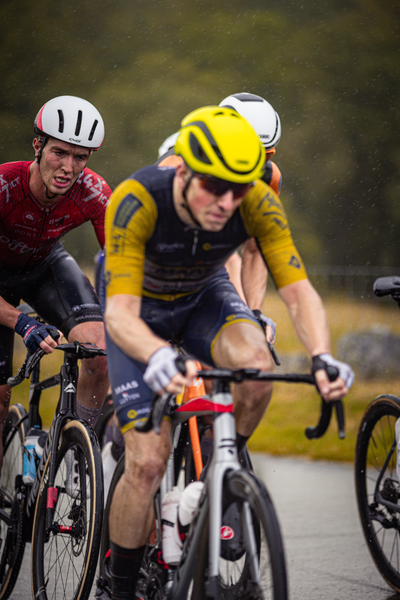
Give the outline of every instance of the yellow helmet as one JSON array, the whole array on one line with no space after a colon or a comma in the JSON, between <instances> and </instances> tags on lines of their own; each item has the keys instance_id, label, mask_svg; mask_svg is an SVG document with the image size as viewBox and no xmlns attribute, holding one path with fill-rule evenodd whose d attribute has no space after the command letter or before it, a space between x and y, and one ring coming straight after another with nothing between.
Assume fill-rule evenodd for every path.
<instances>
[{"instance_id":1,"label":"yellow helmet","mask_svg":"<svg viewBox=\"0 0 400 600\"><path fill-rule=\"evenodd\" d=\"M214 106L205 106L190 113L182 120L178 138L175 144L175 153L181 156L189 168L196 173L207 174L228 181L238 183L250 183L263 175L265 160L265 151L256 133L248 121L233 109Z\"/></svg>"}]
</instances>

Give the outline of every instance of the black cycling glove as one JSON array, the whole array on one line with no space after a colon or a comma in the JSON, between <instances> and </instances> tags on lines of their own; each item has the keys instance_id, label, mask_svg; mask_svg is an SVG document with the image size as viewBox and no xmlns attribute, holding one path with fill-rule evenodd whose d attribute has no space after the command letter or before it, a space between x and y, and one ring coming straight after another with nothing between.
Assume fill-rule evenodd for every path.
<instances>
[{"instance_id":1,"label":"black cycling glove","mask_svg":"<svg viewBox=\"0 0 400 600\"><path fill-rule=\"evenodd\" d=\"M15 330L23 339L26 346L31 352L35 352L43 340L50 335L56 340L59 336L59 333L57 329L51 326L43 324L25 314L21 313L18 318L17 322L15 326Z\"/></svg>"}]
</instances>

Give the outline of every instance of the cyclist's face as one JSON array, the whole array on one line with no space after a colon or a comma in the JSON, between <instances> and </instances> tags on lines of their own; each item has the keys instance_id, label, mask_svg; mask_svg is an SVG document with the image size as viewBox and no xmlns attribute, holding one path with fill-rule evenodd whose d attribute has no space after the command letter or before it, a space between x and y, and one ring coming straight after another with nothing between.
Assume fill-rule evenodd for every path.
<instances>
[{"instance_id":1,"label":"cyclist's face","mask_svg":"<svg viewBox=\"0 0 400 600\"><path fill-rule=\"evenodd\" d=\"M203 188L200 183L200 179L195 175L191 181L187 193L187 201L192 212L204 230L217 232L221 231L243 200L243 197L235 198L232 190L227 190L223 195L217 195Z\"/></svg>"},{"instance_id":2,"label":"cyclist's face","mask_svg":"<svg viewBox=\"0 0 400 600\"><path fill-rule=\"evenodd\" d=\"M89 149L50 138L44 146L40 163L40 175L43 183L51 195L62 195L69 191L78 178L87 163L90 153ZM40 141L34 140L35 155L37 156L40 148Z\"/></svg>"}]
</instances>

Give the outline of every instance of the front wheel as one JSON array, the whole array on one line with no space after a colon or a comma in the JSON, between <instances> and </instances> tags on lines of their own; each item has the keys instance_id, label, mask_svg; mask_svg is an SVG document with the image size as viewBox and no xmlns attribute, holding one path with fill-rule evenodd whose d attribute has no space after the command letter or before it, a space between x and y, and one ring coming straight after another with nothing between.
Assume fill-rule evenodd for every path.
<instances>
[{"instance_id":1,"label":"front wheel","mask_svg":"<svg viewBox=\"0 0 400 600\"><path fill-rule=\"evenodd\" d=\"M224 482L224 499L223 514L230 513L230 525L226 523L224 515L220 533L221 543L218 578L211 579L208 572L209 540L209 520L207 515L200 540L194 579L190 596L191 600L200 600L213 590L218 589L218 597L222 600L286 600L288 596L287 578L283 542L277 517L272 501L264 485L251 473L241 470L228 473Z\"/></svg>"},{"instance_id":2,"label":"front wheel","mask_svg":"<svg viewBox=\"0 0 400 600\"><path fill-rule=\"evenodd\" d=\"M357 499L360 518L365 538L372 557L379 571L390 586L400 593L400 482L396 473L397 455L397 449L395 429L396 423L400 418L400 399L389 395L376 398L369 406L364 415L359 429L356 447L355 475Z\"/></svg>"},{"instance_id":3,"label":"front wheel","mask_svg":"<svg viewBox=\"0 0 400 600\"><path fill-rule=\"evenodd\" d=\"M23 503L17 498L18 479L22 482L23 457L25 437L24 419L27 411L20 405L11 405L2 431L3 451L3 461L0 479L0 600L6 600L10 595L17 580L24 552L25 544L23 534Z\"/></svg>"},{"instance_id":4,"label":"front wheel","mask_svg":"<svg viewBox=\"0 0 400 600\"><path fill-rule=\"evenodd\" d=\"M103 508L102 471L100 448L94 431L81 421L70 421L61 432L60 443L55 460L55 478L53 490L48 494L48 482L52 455L51 452L45 466L37 499L33 527L32 550L32 589L34 600L46 600L52 598L63 600L85 600L89 597L95 573L100 542ZM48 496L54 503L54 512L50 528L46 524L46 519Z\"/></svg>"}]
</instances>

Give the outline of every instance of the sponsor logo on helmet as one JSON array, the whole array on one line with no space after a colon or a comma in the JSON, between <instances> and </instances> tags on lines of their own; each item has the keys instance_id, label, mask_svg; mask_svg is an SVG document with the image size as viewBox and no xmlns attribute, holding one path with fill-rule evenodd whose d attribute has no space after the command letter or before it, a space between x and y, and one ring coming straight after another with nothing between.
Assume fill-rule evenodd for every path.
<instances>
[{"instance_id":1,"label":"sponsor logo on helmet","mask_svg":"<svg viewBox=\"0 0 400 600\"><path fill-rule=\"evenodd\" d=\"M220 532L220 538L223 540L228 540L233 539L233 538L235 534L232 528L228 526L222 526Z\"/></svg>"},{"instance_id":2,"label":"sponsor logo on helmet","mask_svg":"<svg viewBox=\"0 0 400 600\"><path fill-rule=\"evenodd\" d=\"M79 139L69 138L69 141L72 143L79 143L77 144L81 143L82 140Z\"/></svg>"}]
</instances>

